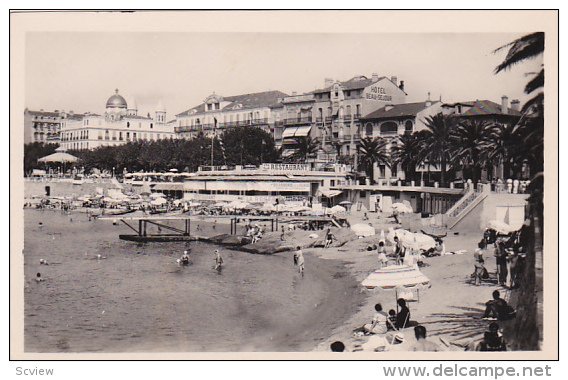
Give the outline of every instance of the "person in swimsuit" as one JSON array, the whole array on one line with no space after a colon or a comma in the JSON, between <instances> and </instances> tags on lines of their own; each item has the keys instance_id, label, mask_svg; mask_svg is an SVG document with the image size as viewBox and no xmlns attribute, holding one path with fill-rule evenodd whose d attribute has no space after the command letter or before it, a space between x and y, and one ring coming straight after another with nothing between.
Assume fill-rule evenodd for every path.
<instances>
[{"instance_id":1,"label":"person in swimsuit","mask_svg":"<svg viewBox=\"0 0 568 380\"><path fill-rule=\"evenodd\" d=\"M222 268L223 260L220 254L219 250L215 250L215 264L214 268L215 270L219 270Z\"/></svg>"}]
</instances>

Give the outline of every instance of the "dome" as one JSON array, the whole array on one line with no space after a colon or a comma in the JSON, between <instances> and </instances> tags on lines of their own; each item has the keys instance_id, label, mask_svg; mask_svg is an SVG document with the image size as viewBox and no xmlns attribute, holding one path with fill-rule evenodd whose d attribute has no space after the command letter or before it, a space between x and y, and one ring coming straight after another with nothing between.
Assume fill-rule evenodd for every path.
<instances>
[{"instance_id":1,"label":"dome","mask_svg":"<svg viewBox=\"0 0 568 380\"><path fill-rule=\"evenodd\" d=\"M127 103L125 99L120 95L118 93L118 89L116 89L114 95L113 95L107 100L106 105L107 108L122 108L126 109L127 107Z\"/></svg>"}]
</instances>

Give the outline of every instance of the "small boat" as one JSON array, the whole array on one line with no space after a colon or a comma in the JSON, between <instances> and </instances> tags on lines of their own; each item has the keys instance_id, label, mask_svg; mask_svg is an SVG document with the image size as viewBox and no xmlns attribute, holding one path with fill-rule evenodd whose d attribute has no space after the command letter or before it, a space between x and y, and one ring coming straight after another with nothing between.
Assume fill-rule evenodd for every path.
<instances>
[{"instance_id":1,"label":"small boat","mask_svg":"<svg viewBox=\"0 0 568 380\"><path fill-rule=\"evenodd\" d=\"M116 216L123 215L135 212L137 210L131 209L112 209L108 210L105 210L104 216Z\"/></svg>"},{"instance_id":2,"label":"small boat","mask_svg":"<svg viewBox=\"0 0 568 380\"><path fill-rule=\"evenodd\" d=\"M165 234L155 235L149 235L143 236L132 234L121 234L118 239L129 241L141 243L158 242L180 242L195 241L199 239L195 236L183 235L178 234L176 235L173 234L169 235Z\"/></svg>"}]
</instances>

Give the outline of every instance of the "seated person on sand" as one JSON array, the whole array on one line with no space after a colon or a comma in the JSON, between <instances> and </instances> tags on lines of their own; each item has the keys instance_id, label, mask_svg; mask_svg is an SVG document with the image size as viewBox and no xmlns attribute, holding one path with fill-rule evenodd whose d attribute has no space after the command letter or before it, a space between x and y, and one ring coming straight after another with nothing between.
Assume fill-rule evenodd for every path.
<instances>
[{"instance_id":1,"label":"seated person on sand","mask_svg":"<svg viewBox=\"0 0 568 380\"><path fill-rule=\"evenodd\" d=\"M363 328L365 332L369 333L378 334L384 334L388 331L387 325L389 322L387 314L383 312L381 304L376 304L375 307L376 312L373 318L372 323L368 324L365 324Z\"/></svg>"},{"instance_id":2,"label":"seated person on sand","mask_svg":"<svg viewBox=\"0 0 568 380\"><path fill-rule=\"evenodd\" d=\"M383 267L387 266L388 260L387 256L386 255L386 249L383 241L380 241L378 245L377 250L379 264L379 268L383 268Z\"/></svg>"},{"instance_id":3,"label":"seated person on sand","mask_svg":"<svg viewBox=\"0 0 568 380\"><path fill-rule=\"evenodd\" d=\"M409 321L410 321L410 313L409 309L406 305L406 301L402 298L397 299L397 305L398 303L400 309L396 317L396 328L399 329L403 329L407 326Z\"/></svg>"},{"instance_id":4,"label":"seated person on sand","mask_svg":"<svg viewBox=\"0 0 568 380\"><path fill-rule=\"evenodd\" d=\"M499 326L496 322L492 322L489 326L488 330L484 332L484 336L481 342L479 342L476 348L476 351L507 351L506 344L505 340L499 330Z\"/></svg>"},{"instance_id":5,"label":"seated person on sand","mask_svg":"<svg viewBox=\"0 0 568 380\"><path fill-rule=\"evenodd\" d=\"M387 326L388 330L396 330L396 323L397 319L396 312L394 309L390 309L388 313L388 321Z\"/></svg>"},{"instance_id":6,"label":"seated person on sand","mask_svg":"<svg viewBox=\"0 0 568 380\"><path fill-rule=\"evenodd\" d=\"M439 256L445 255L445 246L442 239L438 238L436 238L435 243L435 247L431 248L425 252L424 251L424 255L428 257Z\"/></svg>"},{"instance_id":7,"label":"seated person on sand","mask_svg":"<svg viewBox=\"0 0 568 380\"><path fill-rule=\"evenodd\" d=\"M330 247L333 241L334 237L330 230L330 228L329 227L326 233L325 242L324 248L326 248Z\"/></svg>"},{"instance_id":8,"label":"seated person on sand","mask_svg":"<svg viewBox=\"0 0 568 380\"><path fill-rule=\"evenodd\" d=\"M414 328L415 335L416 339L416 343L411 346L409 351L421 351L436 352L441 351L440 347L436 344L432 342L427 339L427 329L423 326L419 325Z\"/></svg>"},{"instance_id":9,"label":"seated person on sand","mask_svg":"<svg viewBox=\"0 0 568 380\"><path fill-rule=\"evenodd\" d=\"M497 289L492 293L493 299L487 302L486 303L486 309L482 319L495 320L507 320L511 319L515 317L515 312L513 308L507 304L507 302L500 297L500 293Z\"/></svg>"}]
</instances>

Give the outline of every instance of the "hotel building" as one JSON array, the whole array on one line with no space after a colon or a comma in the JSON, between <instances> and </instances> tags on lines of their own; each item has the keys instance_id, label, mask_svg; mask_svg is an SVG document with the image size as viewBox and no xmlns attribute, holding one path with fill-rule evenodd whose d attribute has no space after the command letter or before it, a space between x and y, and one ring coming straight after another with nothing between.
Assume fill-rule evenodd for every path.
<instances>
[{"instance_id":1,"label":"hotel building","mask_svg":"<svg viewBox=\"0 0 568 380\"><path fill-rule=\"evenodd\" d=\"M129 103L119 94L117 88L114 95L108 98L104 115L88 113L80 120L68 121L61 129L61 146L68 150L75 150L92 149L102 146L115 146L135 141L153 141L175 137L173 121L166 122L166 110L160 102L156 109L154 119L149 114L145 116L138 115L137 105L133 100Z\"/></svg>"},{"instance_id":2,"label":"hotel building","mask_svg":"<svg viewBox=\"0 0 568 380\"><path fill-rule=\"evenodd\" d=\"M45 111L41 109L38 111L30 110L26 108L24 111L24 143L40 142L43 143L59 143L61 130L68 122L81 121L84 115L80 114L76 114L72 111L67 112L58 110L50 111Z\"/></svg>"},{"instance_id":3,"label":"hotel building","mask_svg":"<svg viewBox=\"0 0 568 380\"><path fill-rule=\"evenodd\" d=\"M339 155L350 156L355 154L357 145L361 137L362 117L388 104L400 104L406 101L406 94L404 90L404 81L398 81L397 77L388 78L374 74L369 78L360 75L343 82L325 78L324 87L303 95L287 97L283 101L285 112L284 129L281 143L284 149L284 155L290 154L294 151L295 137L309 136L320 141L325 151L326 144L333 145Z\"/></svg>"},{"instance_id":4,"label":"hotel building","mask_svg":"<svg viewBox=\"0 0 568 380\"><path fill-rule=\"evenodd\" d=\"M262 92L231 96L225 97L214 93L210 95L200 104L188 110L176 115L175 133L181 138L195 138L199 132L207 136L218 135L225 129L240 126L254 126L262 129L268 133L275 135L275 128L282 126L282 99L288 95L279 91L268 91Z\"/></svg>"}]
</instances>

